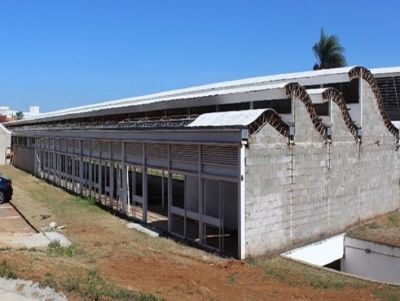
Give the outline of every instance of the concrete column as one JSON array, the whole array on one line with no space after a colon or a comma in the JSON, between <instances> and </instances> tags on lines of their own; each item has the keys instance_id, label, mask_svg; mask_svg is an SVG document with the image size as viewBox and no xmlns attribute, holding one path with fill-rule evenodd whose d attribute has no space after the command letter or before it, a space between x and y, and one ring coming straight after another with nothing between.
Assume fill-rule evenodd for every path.
<instances>
[{"instance_id":1,"label":"concrete column","mask_svg":"<svg viewBox=\"0 0 400 301\"><path fill-rule=\"evenodd\" d=\"M83 195L83 168L82 151L82 140L79 140L79 191L80 195Z\"/></svg>"},{"instance_id":2,"label":"concrete column","mask_svg":"<svg viewBox=\"0 0 400 301\"><path fill-rule=\"evenodd\" d=\"M55 140L53 137L53 145L52 154L53 158L52 175L53 177L52 182L55 183L56 183L56 162L55 145Z\"/></svg>"},{"instance_id":3,"label":"concrete column","mask_svg":"<svg viewBox=\"0 0 400 301\"><path fill-rule=\"evenodd\" d=\"M168 144L168 156L167 154L168 162L168 232L171 232L172 226L172 222L171 220L172 216L171 212L172 202L172 180L170 167L171 163L170 158L170 144Z\"/></svg>"},{"instance_id":4,"label":"concrete column","mask_svg":"<svg viewBox=\"0 0 400 301\"><path fill-rule=\"evenodd\" d=\"M75 169L75 156L73 155L71 156L72 172L71 178L72 186L72 191L75 192L76 192L76 187L75 187L76 182ZM73 145L73 153L74 151L74 143Z\"/></svg>"},{"instance_id":5,"label":"concrete column","mask_svg":"<svg viewBox=\"0 0 400 301\"><path fill-rule=\"evenodd\" d=\"M246 254L245 253L245 246L246 242L245 237L245 145L242 144L239 150L239 161L240 167L238 177L239 193L238 216L239 225L238 226L238 257L241 259L245 259Z\"/></svg>"},{"instance_id":6,"label":"concrete column","mask_svg":"<svg viewBox=\"0 0 400 301\"><path fill-rule=\"evenodd\" d=\"M88 183L89 189L89 195L87 196L91 197L92 195L92 191L93 187L92 178L93 174L92 169L92 156L91 139L89 142L89 174L89 179Z\"/></svg>"},{"instance_id":7,"label":"concrete column","mask_svg":"<svg viewBox=\"0 0 400 301\"><path fill-rule=\"evenodd\" d=\"M203 146L199 145L199 149L198 168L198 185L199 203L198 208L199 206L199 242L202 246L203 242L203 215L203 189L202 170L202 147Z\"/></svg>"},{"instance_id":8,"label":"concrete column","mask_svg":"<svg viewBox=\"0 0 400 301\"><path fill-rule=\"evenodd\" d=\"M148 201L148 183L146 167L146 146L144 142L143 144L143 153L142 172L142 182L143 188L142 186L143 198L143 222L146 223L147 223L147 219Z\"/></svg>"},{"instance_id":9,"label":"concrete column","mask_svg":"<svg viewBox=\"0 0 400 301\"><path fill-rule=\"evenodd\" d=\"M40 163L37 161L40 161L39 156L40 155L37 149L36 144L35 142L34 149L34 159L35 157L34 164L34 175L39 175L40 177L40 170L39 172L40 167Z\"/></svg>"},{"instance_id":10,"label":"concrete column","mask_svg":"<svg viewBox=\"0 0 400 301\"><path fill-rule=\"evenodd\" d=\"M127 206L127 195L128 197L127 188L127 167L125 164L125 143L126 142L122 141L122 156L121 160L122 170L122 179L121 177L122 185L122 192L121 196L122 210L124 214L127 214L126 210Z\"/></svg>"},{"instance_id":11,"label":"concrete column","mask_svg":"<svg viewBox=\"0 0 400 301\"><path fill-rule=\"evenodd\" d=\"M101 202L102 196L102 180L103 182L102 175L102 167L101 152L101 143L99 140L98 147L98 159L99 157L98 164L98 202L102 203Z\"/></svg>"},{"instance_id":12,"label":"concrete column","mask_svg":"<svg viewBox=\"0 0 400 301\"><path fill-rule=\"evenodd\" d=\"M114 196L114 169L112 161L112 143L110 140L109 147L109 159L110 164L109 168L110 186L110 192L109 207L112 208L113 208Z\"/></svg>"},{"instance_id":13,"label":"concrete column","mask_svg":"<svg viewBox=\"0 0 400 301\"><path fill-rule=\"evenodd\" d=\"M172 202L172 186L171 167L171 146L172 145L168 144L168 232L171 232L172 228L172 216L171 212Z\"/></svg>"},{"instance_id":14,"label":"concrete column","mask_svg":"<svg viewBox=\"0 0 400 301\"><path fill-rule=\"evenodd\" d=\"M161 197L161 202L162 208L164 211L165 205L165 196L164 198L165 191L164 187L165 183L164 174L164 170L162 170L162 176L161 183L162 187L161 188L161 192L162 196Z\"/></svg>"}]
</instances>

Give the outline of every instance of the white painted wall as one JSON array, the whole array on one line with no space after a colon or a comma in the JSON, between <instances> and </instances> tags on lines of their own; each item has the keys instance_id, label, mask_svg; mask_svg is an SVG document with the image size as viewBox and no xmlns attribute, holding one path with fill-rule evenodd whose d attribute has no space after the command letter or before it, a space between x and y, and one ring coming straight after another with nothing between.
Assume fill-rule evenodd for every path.
<instances>
[{"instance_id":1,"label":"white painted wall","mask_svg":"<svg viewBox=\"0 0 400 301\"><path fill-rule=\"evenodd\" d=\"M4 165L6 160L5 157L6 149L7 147L11 147L11 132L5 128L1 123L0 126L0 165Z\"/></svg>"},{"instance_id":2,"label":"white painted wall","mask_svg":"<svg viewBox=\"0 0 400 301\"><path fill-rule=\"evenodd\" d=\"M281 254L281 256L292 259L319 266L324 266L337 260L343 258L344 252L343 245L344 247L344 239L345 233L339 235L299 248Z\"/></svg>"},{"instance_id":3,"label":"white painted wall","mask_svg":"<svg viewBox=\"0 0 400 301\"><path fill-rule=\"evenodd\" d=\"M400 283L400 248L352 238L348 237L345 237L344 244L344 257L341 261L341 271L351 274L385 282Z\"/></svg>"}]
</instances>

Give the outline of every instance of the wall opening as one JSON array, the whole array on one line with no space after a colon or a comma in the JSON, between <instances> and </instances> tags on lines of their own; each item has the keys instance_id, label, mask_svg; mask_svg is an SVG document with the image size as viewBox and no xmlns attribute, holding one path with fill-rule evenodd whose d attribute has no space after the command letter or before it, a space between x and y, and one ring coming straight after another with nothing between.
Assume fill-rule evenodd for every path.
<instances>
[{"instance_id":1,"label":"wall opening","mask_svg":"<svg viewBox=\"0 0 400 301\"><path fill-rule=\"evenodd\" d=\"M280 254L284 257L310 264L328 268L375 281L400 284L399 262L400 258L400 247L396 246L390 246L375 242L353 238L342 234L312 244Z\"/></svg>"}]
</instances>

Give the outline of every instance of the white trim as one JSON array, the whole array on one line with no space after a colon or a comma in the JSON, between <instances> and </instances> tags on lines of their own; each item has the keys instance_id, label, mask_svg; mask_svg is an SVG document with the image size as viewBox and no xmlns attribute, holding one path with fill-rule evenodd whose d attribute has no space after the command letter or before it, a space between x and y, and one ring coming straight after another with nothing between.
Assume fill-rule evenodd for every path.
<instances>
[{"instance_id":1,"label":"white trim","mask_svg":"<svg viewBox=\"0 0 400 301\"><path fill-rule=\"evenodd\" d=\"M238 247L238 257L241 259L245 259L246 255L246 249L245 226L245 194L245 152L246 148L243 143L240 148L240 159L239 184L240 189L239 196L240 194L239 205L239 213L238 211L239 216Z\"/></svg>"}]
</instances>

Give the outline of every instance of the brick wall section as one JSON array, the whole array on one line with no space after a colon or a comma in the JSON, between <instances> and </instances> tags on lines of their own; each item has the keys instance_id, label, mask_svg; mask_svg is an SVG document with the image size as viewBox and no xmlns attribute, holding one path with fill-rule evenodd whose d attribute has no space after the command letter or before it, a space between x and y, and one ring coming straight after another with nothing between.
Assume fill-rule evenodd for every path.
<instances>
[{"instance_id":1,"label":"brick wall section","mask_svg":"<svg viewBox=\"0 0 400 301\"><path fill-rule=\"evenodd\" d=\"M356 139L348 130L336 104L332 102L332 144L327 143L315 129L303 103L296 98L294 102L295 130L295 145L290 146L287 139L276 132L271 126L267 125L258 132L250 137L249 146L246 152L246 255L254 256L274 252L319 239L344 230L347 226L368 218L399 208L399 183L398 160L399 154L395 149L396 139L385 127L377 106L376 100L369 85L363 80L363 135L361 144L357 143Z\"/></svg>"}]
</instances>

